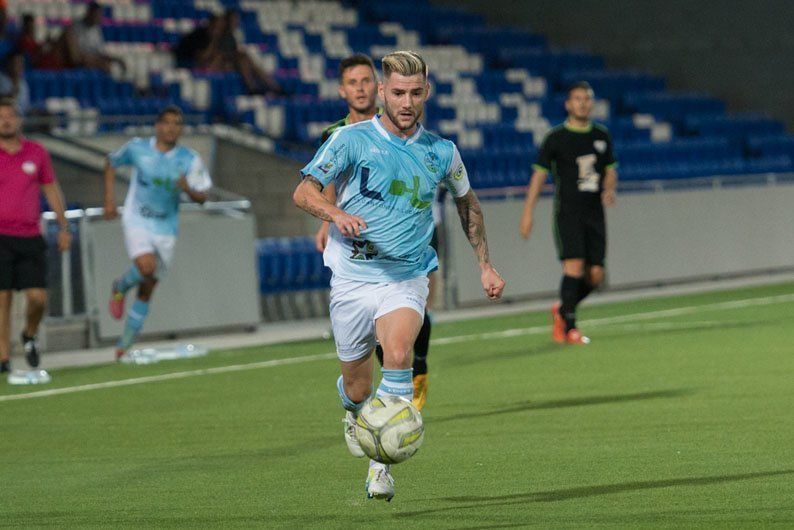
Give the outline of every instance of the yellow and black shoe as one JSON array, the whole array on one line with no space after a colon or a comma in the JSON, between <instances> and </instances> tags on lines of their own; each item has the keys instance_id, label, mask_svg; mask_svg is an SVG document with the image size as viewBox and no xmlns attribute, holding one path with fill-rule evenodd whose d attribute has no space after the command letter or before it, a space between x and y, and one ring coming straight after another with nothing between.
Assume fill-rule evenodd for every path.
<instances>
[{"instance_id":1,"label":"yellow and black shoe","mask_svg":"<svg viewBox=\"0 0 794 530\"><path fill-rule=\"evenodd\" d=\"M413 382L414 390L412 403L420 412L426 403L429 382L428 381L428 374L418 374L413 377Z\"/></svg>"}]
</instances>

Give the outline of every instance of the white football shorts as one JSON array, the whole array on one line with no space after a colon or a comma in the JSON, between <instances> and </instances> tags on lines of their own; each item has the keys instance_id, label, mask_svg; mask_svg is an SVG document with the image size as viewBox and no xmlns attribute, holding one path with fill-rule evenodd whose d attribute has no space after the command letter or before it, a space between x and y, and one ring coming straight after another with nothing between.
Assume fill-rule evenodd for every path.
<instances>
[{"instance_id":1,"label":"white football shorts","mask_svg":"<svg viewBox=\"0 0 794 530\"><path fill-rule=\"evenodd\" d=\"M176 236L155 234L141 227L131 225L123 224L123 228L126 248L129 256L133 260L139 256L146 254L155 254L157 261L157 277L162 278L166 273L173 259L176 240Z\"/></svg>"},{"instance_id":2,"label":"white football shorts","mask_svg":"<svg viewBox=\"0 0 794 530\"><path fill-rule=\"evenodd\" d=\"M341 361L348 362L363 358L375 348L377 342L374 322L383 315L401 308L412 308L423 318L429 289L427 276L423 276L392 283L370 283L339 278L334 276L331 281L330 306L330 316L338 356Z\"/></svg>"}]
</instances>

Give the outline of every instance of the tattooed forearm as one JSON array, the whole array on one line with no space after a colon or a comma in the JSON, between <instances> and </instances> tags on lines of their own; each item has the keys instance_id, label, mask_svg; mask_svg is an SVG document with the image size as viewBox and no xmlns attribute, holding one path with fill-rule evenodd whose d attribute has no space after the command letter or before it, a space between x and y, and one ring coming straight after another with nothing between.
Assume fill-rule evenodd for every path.
<instances>
[{"instance_id":1,"label":"tattooed forearm","mask_svg":"<svg viewBox=\"0 0 794 530\"><path fill-rule=\"evenodd\" d=\"M478 200L474 192L470 190L466 195L455 200L463 229L466 234L468 239L474 250L480 264L489 263L489 254L484 223L484 217Z\"/></svg>"},{"instance_id":2,"label":"tattooed forearm","mask_svg":"<svg viewBox=\"0 0 794 530\"><path fill-rule=\"evenodd\" d=\"M321 219L322 220L332 222L333 220L330 214L319 208L311 204L306 197L300 207L312 215Z\"/></svg>"},{"instance_id":3,"label":"tattooed forearm","mask_svg":"<svg viewBox=\"0 0 794 530\"><path fill-rule=\"evenodd\" d=\"M326 221L333 221L330 211L325 206L332 207L325 197L322 193L323 187L322 183L317 179L310 175L306 175L293 196L295 204L299 207L314 216Z\"/></svg>"}]
</instances>

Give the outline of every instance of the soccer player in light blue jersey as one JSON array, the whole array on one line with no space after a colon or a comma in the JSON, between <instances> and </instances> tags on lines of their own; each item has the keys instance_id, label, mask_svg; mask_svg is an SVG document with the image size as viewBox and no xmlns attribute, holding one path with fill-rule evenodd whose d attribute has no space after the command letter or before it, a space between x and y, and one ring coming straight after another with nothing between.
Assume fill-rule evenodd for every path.
<instances>
[{"instance_id":1,"label":"soccer player in light blue jersey","mask_svg":"<svg viewBox=\"0 0 794 530\"><path fill-rule=\"evenodd\" d=\"M130 289L137 286L137 296L128 313L123 334L116 345L116 359L120 358L132 345L143 327L149 308L150 299L157 283L166 272L172 259L178 230L178 215L180 196L183 192L193 201L203 204L213 183L199 155L193 150L177 144L183 129L183 114L179 107L169 106L160 113L155 124L155 136L147 139L135 137L109 156L104 174L105 190L105 219L118 217L114 197L115 169L122 166L132 166L134 170L125 203L122 219L126 247L133 264L113 282L109 310L114 319L122 319L124 312L124 297Z\"/></svg>"},{"instance_id":2,"label":"soccer player in light blue jersey","mask_svg":"<svg viewBox=\"0 0 794 530\"><path fill-rule=\"evenodd\" d=\"M482 286L489 299L500 299L505 283L490 261L482 212L455 144L425 130L419 123L429 91L426 63L418 53L400 50L383 58L379 95L384 104L384 113L362 122L338 128L301 172L303 179L294 192L295 205L331 224L323 261L332 271L330 313L342 373L336 385L345 410L345 438L353 456L364 457L353 428L355 416L372 391L373 351L378 340L384 351L382 378L376 391L378 395L394 395L412 400L411 351L422 324L428 290L427 274L437 268L437 255L430 245L434 226L431 205L436 189L443 180L455 199L461 222L480 264ZM371 461L366 483L368 497L390 500L395 492L389 466ZM321 191L332 182L338 191L336 205L328 201Z\"/></svg>"}]
</instances>

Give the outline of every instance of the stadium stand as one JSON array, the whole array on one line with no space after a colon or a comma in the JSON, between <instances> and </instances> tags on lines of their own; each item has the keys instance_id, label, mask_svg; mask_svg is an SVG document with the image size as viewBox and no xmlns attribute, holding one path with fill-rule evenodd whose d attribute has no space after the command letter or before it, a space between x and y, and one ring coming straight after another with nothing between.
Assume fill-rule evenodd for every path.
<instances>
[{"instance_id":1,"label":"stadium stand","mask_svg":"<svg viewBox=\"0 0 794 530\"><path fill-rule=\"evenodd\" d=\"M104 0L102 31L110 54L124 59L126 71L114 70L111 75L91 70L50 71L30 70L27 75L33 107L63 117L68 130L81 133L125 129L169 103L176 103L201 123L224 122L276 139L277 152L303 160L310 155L324 127L346 112L336 93L336 72L340 59L356 51L378 58L398 47L421 50L430 65L434 97L427 105L425 125L458 142L474 188L526 186L530 166L546 131L564 118L564 89L581 78L592 83L598 99L593 116L611 129L621 167L622 182L794 171L794 136L787 134L782 123L761 114L728 114L725 103L706 94L668 91L662 78L642 72L606 69L603 58L578 50L561 50L550 46L543 35L520 30L488 27L479 15L434 6L426 0L319 2L232 0ZM238 40L261 68L271 73L285 93L276 97L247 94L239 73L177 69L171 51L182 35L193 29L200 20L227 8L241 11ZM309 240L261 240L258 249L262 295L324 287L328 278ZM12 25L28 12L36 17L38 39L48 38L82 15L86 4L56 0L10 0L7 7Z\"/></svg>"}]
</instances>

